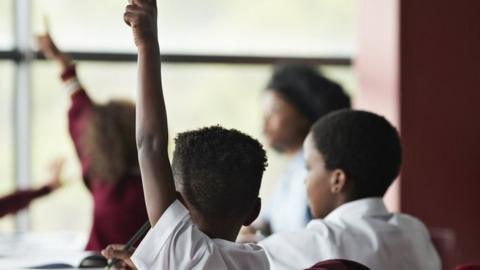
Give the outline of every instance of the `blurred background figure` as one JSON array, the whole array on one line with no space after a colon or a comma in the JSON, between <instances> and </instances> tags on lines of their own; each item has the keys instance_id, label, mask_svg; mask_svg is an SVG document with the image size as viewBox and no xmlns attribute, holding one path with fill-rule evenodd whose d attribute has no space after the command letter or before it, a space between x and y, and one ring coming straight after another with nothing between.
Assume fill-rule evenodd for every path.
<instances>
[{"instance_id":1,"label":"blurred background figure","mask_svg":"<svg viewBox=\"0 0 480 270\"><path fill-rule=\"evenodd\" d=\"M0 218L8 214L13 214L29 206L30 202L38 198L45 196L58 189L62 186L62 182L60 176L62 169L64 161L63 159L58 159L51 162L49 166L49 175L48 175L44 185L41 187L34 189L19 190L9 195L0 198Z\"/></svg>"},{"instance_id":2,"label":"blurred background figure","mask_svg":"<svg viewBox=\"0 0 480 270\"><path fill-rule=\"evenodd\" d=\"M264 204L260 218L250 230L244 230L244 233L253 233L258 229L265 235L285 231L297 230L305 227L311 218L307 203L306 192L304 182L306 173L302 147L303 142L310 129L311 125L320 117L330 112L345 108L350 108L351 104L350 99L339 84L325 77L312 67L298 64L282 64L276 66L273 74L265 89L263 106L264 116L263 132L268 145L278 152L289 157L289 161L283 173L279 178L272 199Z\"/></svg>"},{"instance_id":3,"label":"blurred background figure","mask_svg":"<svg viewBox=\"0 0 480 270\"><path fill-rule=\"evenodd\" d=\"M56 62L61 69L61 77L71 98L71 104L68 114L68 123L70 134L80 162L84 183L93 196L93 222L86 250L92 250L99 251L111 243L124 243L143 225L147 218L137 154L135 138L135 108L133 103L129 101L112 100L105 104L97 104L92 101L81 85L76 75L75 65L70 61L69 57L60 51L54 43L50 35L37 36L38 49L48 58Z\"/></svg>"}]
</instances>

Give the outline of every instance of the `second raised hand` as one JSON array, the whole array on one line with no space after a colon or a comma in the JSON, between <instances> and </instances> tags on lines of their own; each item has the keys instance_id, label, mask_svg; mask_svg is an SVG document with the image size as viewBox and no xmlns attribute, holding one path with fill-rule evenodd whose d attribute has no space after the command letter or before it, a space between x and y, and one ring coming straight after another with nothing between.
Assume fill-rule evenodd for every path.
<instances>
[{"instance_id":1,"label":"second raised hand","mask_svg":"<svg viewBox=\"0 0 480 270\"><path fill-rule=\"evenodd\" d=\"M135 44L139 50L145 47L149 47L153 44L157 44L158 37L157 30L157 8L155 0L129 0L129 5L127 5L124 15L124 20L132 29Z\"/></svg>"},{"instance_id":2,"label":"second raised hand","mask_svg":"<svg viewBox=\"0 0 480 270\"><path fill-rule=\"evenodd\" d=\"M42 35L38 35L36 38L38 48L46 58L53 60L54 60L60 64L63 69L64 69L69 66L71 62L69 58L59 49L58 48L48 32L46 34Z\"/></svg>"}]
</instances>

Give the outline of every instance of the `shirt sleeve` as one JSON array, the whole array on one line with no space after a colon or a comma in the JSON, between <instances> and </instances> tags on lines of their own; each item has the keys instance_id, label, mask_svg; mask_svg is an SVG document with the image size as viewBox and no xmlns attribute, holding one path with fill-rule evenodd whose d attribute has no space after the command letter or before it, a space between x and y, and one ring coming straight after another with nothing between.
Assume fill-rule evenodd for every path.
<instances>
[{"instance_id":1,"label":"shirt sleeve","mask_svg":"<svg viewBox=\"0 0 480 270\"><path fill-rule=\"evenodd\" d=\"M67 84L72 81L76 83L75 91L70 91L71 95L71 105L68 112L68 124L69 132L75 148L77 155L80 159L83 177L87 177L88 166L90 159L84 150L80 142L85 130L87 122L90 121L91 115L94 105L94 104L84 89L81 87L76 78L76 74L75 67L72 65L63 72L61 76L62 80Z\"/></svg>"},{"instance_id":2,"label":"shirt sleeve","mask_svg":"<svg viewBox=\"0 0 480 270\"><path fill-rule=\"evenodd\" d=\"M14 213L28 206L31 201L37 198L45 195L51 192L51 189L47 186L37 189L28 190L22 191L18 191L10 195L0 198L0 217L9 214Z\"/></svg>"},{"instance_id":3,"label":"shirt sleeve","mask_svg":"<svg viewBox=\"0 0 480 270\"><path fill-rule=\"evenodd\" d=\"M258 243L266 252L271 269L281 270L296 269L304 269L309 267L320 261L333 258L339 258L335 252L336 248L336 243L327 226L320 222L317 226L316 230L305 229L292 232L277 233L263 240Z\"/></svg>"},{"instance_id":4,"label":"shirt sleeve","mask_svg":"<svg viewBox=\"0 0 480 270\"><path fill-rule=\"evenodd\" d=\"M203 265L208 256L203 256L209 247L207 237L194 226L188 211L177 199L163 214L159 220L155 225L147 234L136 250L132 257L133 262L139 270L154 269L195 269L196 265Z\"/></svg>"}]
</instances>

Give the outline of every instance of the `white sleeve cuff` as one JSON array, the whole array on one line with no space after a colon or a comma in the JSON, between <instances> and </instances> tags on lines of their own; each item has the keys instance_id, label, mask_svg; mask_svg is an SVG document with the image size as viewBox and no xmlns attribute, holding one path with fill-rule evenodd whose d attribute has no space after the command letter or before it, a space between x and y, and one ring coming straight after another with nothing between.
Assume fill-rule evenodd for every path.
<instances>
[{"instance_id":1,"label":"white sleeve cuff","mask_svg":"<svg viewBox=\"0 0 480 270\"><path fill-rule=\"evenodd\" d=\"M64 88L67 93L72 94L77 91L83 88L79 81L76 77L72 77L64 83Z\"/></svg>"}]
</instances>

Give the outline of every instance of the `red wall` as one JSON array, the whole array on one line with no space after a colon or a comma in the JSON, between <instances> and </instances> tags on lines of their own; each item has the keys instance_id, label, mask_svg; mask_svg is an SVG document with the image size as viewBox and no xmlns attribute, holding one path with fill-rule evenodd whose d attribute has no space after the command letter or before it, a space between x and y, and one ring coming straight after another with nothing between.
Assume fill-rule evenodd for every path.
<instances>
[{"instance_id":1,"label":"red wall","mask_svg":"<svg viewBox=\"0 0 480 270\"><path fill-rule=\"evenodd\" d=\"M359 48L355 63L359 84L357 107L371 110L384 114L400 127L404 148L404 161L401 181L398 188L393 190L393 201L390 205L420 218L430 227L452 228L456 235L458 256L455 262L480 261L480 0L443 1L437 0L363 0L358 3L360 7L359 26Z\"/></svg>"},{"instance_id":2,"label":"red wall","mask_svg":"<svg viewBox=\"0 0 480 270\"><path fill-rule=\"evenodd\" d=\"M465 1L409 0L401 2L401 28L400 37L401 51L401 84L401 129L405 154L402 176L400 203L402 211L418 216L430 226L453 228L456 233L461 261L480 261L480 1L476 0Z\"/></svg>"}]
</instances>

